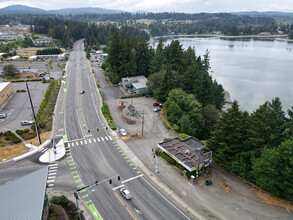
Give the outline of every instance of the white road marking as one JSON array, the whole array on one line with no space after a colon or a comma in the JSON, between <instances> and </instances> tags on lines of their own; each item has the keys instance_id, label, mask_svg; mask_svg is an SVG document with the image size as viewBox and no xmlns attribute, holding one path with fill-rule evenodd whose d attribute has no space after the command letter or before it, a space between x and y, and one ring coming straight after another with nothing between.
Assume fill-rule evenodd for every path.
<instances>
[{"instance_id":1,"label":"white road marking","mask_svg":"<svg viewBox=\"0 0 293 220\"><path fill-rule=\"evenodd\" d=\"M88 140L90 144L91 143L92 143L90 139Z\"/></svg>"},{"instance_id":2,"label":"white road marking","mask_svg":"<svg viewBox=\"0 0 293 220\"><path fill-rule=\"evenodd\" d=\"M94 140L93 138L94 142L96 142L95 138Z\"/></svg>"},{"instance_id":3,"label":"white road marking","mask_svg":"<svg viewBox=\"0 0 293 220\"><path fill-rule=\"evenodd\" d=\"M105 137L106 140L109 140L107 139L109 138Z\"/></svg>"},{"instance_id":4,"label":"white road marking","mask_svg":"<svg viewBox=\"0 0 293 220\"><path fill-rule=\"evenodd\" d=\"M49 190L53 190L53 188L47 188L47 192Z\"/></svg>"},{"instance_id":5,"label":"white road marking","mask_svg":"<svg viewBox=\"0 0 293 220\"><path fill-rule=\"evenodd\" d=\"M86 140L84 140L84 143L87 144Z\"/></svg>"},{"instance_id":6,"label":"white road marking","mask_svg":"<svg viewBox=\"0 0 293 220\"><path fill-rule=\"evenodd\" d=\"M77 147L79 144L77 141L76 143Z\"/></svg>"},{"instance_id":7,"label":"white road marking","mask_svg":"<svg viewBox=\"0 0 293 220\"><path fill-rule=\"evenodd\" d=\"M58 166L58 163L53 163L48 166L51 168L54 166Z\"/></svg>"},{"instance_id":8,"label":"white road marking","mask_svg":"<svg viewBox=\"0 0 293 220\"><path fill-rule=\"evenodd\" d=\"M101 137L101 140L104 141L103 137Z\"/></svg>"},{"instance_id":9,"label":"white road marking","mask_svg":"<svg viewBox=\"0 0 293 220\"><path fill-rule=\"evenodd\" d=\"M51 172L57 172L57 168L54 168L49 171Z\"/></svg>"},{"instance_id":10,"label":"white road marking","mask_svg":"<svg viewBox=\"0 0 293 220\"><path fill-rule=\"evenodd\" d=\"M55 182L55 180L48 180L47 183Z\"/></svg>"},{"instance_id":11,"label":"white road marking","mask_svg":"<svg viewBox=\"0 0 293 220\"><path fill-rule=\"evenodd\" d=\"M48 179L55 179L57 177L55 176L48 176Z\"/></svg>"},{"instance_id":12,"label":"white road marking","mask_svg":"<svg viewBox=\"0 0 293 220\"><path fill-rule=\"evenodd\" d=\"M72 143L68 143L68 147L72 147L71 146L70 144Z\"/></svg>"},{"instance_id":13,"label":"white road marking","mask_svg":"<svg viewBox=\"0 0 293 220\"><path fill-rule=\"evenodd\" d=\"M165 197L155 188L144 178L141 179L145 180L146 183L155 191L163 198L171 205L180 213L185 217L190 220L185 214L181 211L172 203L168 200L167 199L166 197Z\"/></svg>"},{"instance_id":14,"label":"white road marking","mask_svg":"<svg viewBox=\"0 0 293 220\"><path fill-rule=\"evenodd\" d=\"M49 188L50 187L54 186L54 184L48 184Z\"/></svg>"},{"instance_id":15,"label":"white road marking","mask_svg":"<svg viewBox=\"0 0 293 220\"><path fill-rule=\"evenodd\" d=\"M100 140L101 139L97 138L98 142L100 142Z\"/></svg>"},{"instance_id":16,"label":"white road marking","mask_svg":"<svg viewBox=\"0 0 293 220\"><path fill-rule=\"evenodd\" d=\"M54 172L52 173L47 174L49 175L56 175L58 173Z\"/></svg>"},{"instance_id":17,"label":"white road marking","mask_svg":"<svg viewBox=\"0 0 293 220\"><path fill-rule=\"evenodd\" d=\"M120 186L113 188L112 189L113 191L120 188L124 187L124 185L120 185Z\"/></svg>"},{"instance_id":18,"label":"white road marking","mask_svg":"<svg viewBox=\"0 0 293 220\"><path fill-rule=\"evenodd\" d=\"M71 144L73 148L74 144L74 143L72 142Z\"/></svg>"},{"instance_id":19,"label":"white road marking","mask_svg":"<svg viewBox=\"0 0 293 220\"><path fill-rule=\"evenodd\" d=\"M143 176L145 174L140 174L140 175L130 178L121 182L123 184L127 182L135 179Z\"/></svg>"},{"instance_id":20,"label":"white road marking","mask_svg":"<svg viewBox=\"0 0 293 220\"><path fill-rule=\"evenodd\" d=\"M112 140L112 138L113 137L109 136L109 139Z\"/></svg>"},{"instance_id":21,"label":"white road marking","mask_svg":"<svg viewBox=\"0 0 293 220\"><path fill-rule=\"evenodd\" d=\"M80 141L80 144L83 145L83 143L84 142Z\"/></svg>"}]
</instances>

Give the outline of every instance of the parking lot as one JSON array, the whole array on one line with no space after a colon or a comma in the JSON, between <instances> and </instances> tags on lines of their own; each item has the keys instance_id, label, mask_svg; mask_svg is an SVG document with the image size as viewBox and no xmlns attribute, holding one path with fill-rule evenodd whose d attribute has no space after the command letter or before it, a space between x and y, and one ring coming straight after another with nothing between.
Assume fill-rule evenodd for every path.
<instances>
[{"instance_id":1,"label":"parking lot","mask_svg":"<svg viewBox=\"0 0 293 220\"><path fill-rule=\"evenodd\" d=\"M28 120L33 120L33 117L29 97L27 92L16 92L18 90L23 90L27 91L25 82L12 83L13 90L15 91L13 96L8 102L0 111L0 113L5 113L8 117L5 119L0 119L0 131L14 130L19 129L29 128L31 125L21 126L21 121ZM43 83L40 81L35 82L28 82L34 108L36 115L45 93L48 87L49 83Z\"/></svg>"}]
</instances>

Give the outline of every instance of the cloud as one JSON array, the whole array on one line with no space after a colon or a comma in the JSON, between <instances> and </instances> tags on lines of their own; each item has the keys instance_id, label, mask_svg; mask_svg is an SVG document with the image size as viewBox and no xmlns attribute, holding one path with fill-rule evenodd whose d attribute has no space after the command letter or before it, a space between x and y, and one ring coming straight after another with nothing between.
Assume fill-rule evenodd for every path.
<instances>
[{"instance_id":1,"label":"cloud","mask_svg":"<svg viewBox=\"0 0 293 220\"><path fill-rule=\"evenodd\" d=\"M44 0L40 1L32 0L0 0L0 7L4 7L15 4L20 4L49 10L50 9L70 8L85 7L98 7L110 9L115 9L129 11L142 11L140 10L156 12L185 12L189 13L208 12L226 12L249 11L280 11L293 12L293 0L244 0L173 0L61 0Z\"/></svg>"}]
</instances>

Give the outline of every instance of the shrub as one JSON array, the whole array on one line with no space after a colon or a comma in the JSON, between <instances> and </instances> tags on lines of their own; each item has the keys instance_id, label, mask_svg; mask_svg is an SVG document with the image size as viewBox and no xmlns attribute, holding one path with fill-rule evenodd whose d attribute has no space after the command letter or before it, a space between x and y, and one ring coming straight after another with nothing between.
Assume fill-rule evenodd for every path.
<instances>
[{"instance_id":1,"label":"shrub","mask_svg":"<svg viewBox=\"0 0 293 220\"><path fill-rule=\"evenodd\" d=\"M23 133L25 133L29 132L29 129L27 128L23 130Z\"/></svg>"},{"instance_id":2,"label":"shrub","mask_svg":"<svg viewBox=\"0 0 293 220\"><path fill-rule=\"evenodd\" d=\"M18 75L14 76L14 79L19 79L20 77L21 76Z\"/></svg>"},{"instance_id":3,"label":"shrub","mask_svg":"<svg viewBox=\"0 0 293 220\"><path fill-rule=\"evenodd\" d=\"M18 129L17 128L16 132L18 135L22 135L23 131Z\"/></svg>"},{"instance_id":4,"label":"shrub","mask_svg":"<svg viewBox=\"0 0 293 220\"><path fill-rule=\"evenodd\" d=\"M12 79L12 77L11 76L7 76L6 79Z\"/></svg>"},{"instance_id":5,"label":"shrub","mask_svg":"<svg viewBox=\"0 0 293 220\"><path fill-rule=\"evenodd\" d=\"M181 170L184 170L184 167L180 164L177 165L178 169L179 167L179 170L183 171Z\"/></svg>"},{"instance_id":6,"label":"shrub","mask_svg":"<svg viewBox=\"0 0 293 220\"><path fill-rule=\"evenodd\" d=\"M49 207L49 212L50 214L54 212L54 205L52 203Z\"/></svg>"}]
</instances>

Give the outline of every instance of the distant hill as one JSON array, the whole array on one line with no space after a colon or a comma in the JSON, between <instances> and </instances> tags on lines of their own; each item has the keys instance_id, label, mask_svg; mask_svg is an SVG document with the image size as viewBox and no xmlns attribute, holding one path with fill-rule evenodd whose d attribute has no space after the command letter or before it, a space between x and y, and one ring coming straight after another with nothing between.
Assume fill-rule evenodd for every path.
<instances>
[{"instance_id":1,"label":"distant hill","mask_svg":"<svg viewBox=\"0 0 293 220\"><path fill-rule=\"evenodd\" d=\"M68 8L56 10L51 10L47 11L47 13L58 14L115 14L124 12L126 11L116 10L107 9L96 7L88 7L86 8Z\"/></svg>"},{"instance_id":2,"label":"distant hill","mask_svg":"<svg viewBox=\"0 0 293 220\"><path fill-rule=\"evenodd\" d=\"M281 12L275 11L261 12L253 11L250 11L246 12L232 12L231 14L243 15L258 16L262 16L279 17L293 17L293 13L291 12Z\"/></svg>"},{"instance_id":3,"label":"distant hill","mask_svg":"<svg viewBox=\"0 0 293 220\"><path fill-rule=\"evenodd\" d=\"M0 9L0 14L5 14L9 15L14 14L95 14L93 13L100 14L115 14L125 12L125 11L100 8L96 7L80 8L68 8L56 10L45 10L37 8L21 5L14 5L6 7Z\"/></svg>"},{"instance_id":4,"label":"distant hill","mask_svg":"<svg viewBox=\"0 0 293 220\"><path fill-rule=\"evenodd\" d=\"M8 6L0 9L0 14L18 14L22 13L29 14L42 14L46 13L46 11L42 9L31 7L23 5L11 5L13 6Z\"/></svg>"}]
</instances>

